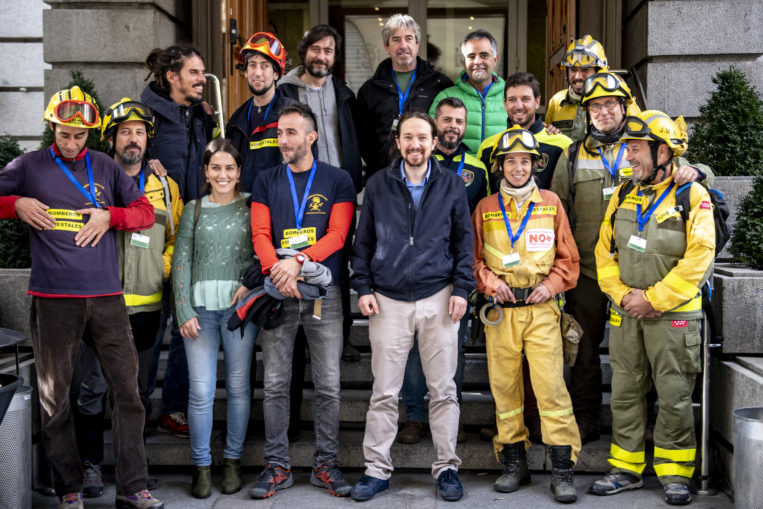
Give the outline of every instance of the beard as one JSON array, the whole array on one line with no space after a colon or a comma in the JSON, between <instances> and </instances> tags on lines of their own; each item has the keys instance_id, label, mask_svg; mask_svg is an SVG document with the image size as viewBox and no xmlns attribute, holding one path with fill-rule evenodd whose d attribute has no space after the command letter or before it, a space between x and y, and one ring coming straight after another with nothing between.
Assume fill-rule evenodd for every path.
<instances>
[{"instance_id":1,"label":"beard","mask_svg":"<svg viewBox=\"0 0 763 509\"><path fill-rule=\"evenodd\" d=\"M320 69L314 66L311 61L309 64L305 64L305 69L307 73L316 78L322 78L327 76L332 73L334 68L333 66L328 66L325 62L326 68L324 69Z\"/></svg>"},{"instance_id":2,"label":"beard","mask_svg":"<svg viewBox=\"0 0 763 509\"><path fill-rule=\"evenodd\" d=\"M125 165L132 165L136 164L142 160L145 154L145 151L141 150L140 147L134 144L129 144L131 145L126 146L122 152L116 152L117 157L120 162ZM129 152L127 151L132 148L137 149L137 152Z\"/></svg>"},{"instance_id":3,"label":"beard","mask_svg":"<svg viewBox=\"0 0 763 509\"><path fill-rule=\"evenodd\" d=\"M445 136L449 133L455 134L453 131L446 131L442 133L436 133L440 144L447 150L453 150L459 146L464 136L457 134L456 137L455 141L449 141L449 138Z\"/></svg>"},{"instance_id":4,"label":"beard","mask_svg":"<svg viewBox=\"0 0 763 509\"><path fill-rule=\"evenodd\" d=\"M283 164L292 164L299 161L304 158L307 154L307 146L302 146L300 147L295 147L290 154L282 154L282 158Z\"/></svg>"},{"instance_id":5,"label":"beard","mask_svg":"<svg viewBox=\"0 0 763 509\"><path fill-rule=\"evenodd\" d=\"M275 84L275 82L273 82L270 87L267 87L260 90L255 89L251 84L247 84L250 91L253 95L258 96L262 96L267 94L271 88L274 88Z\"/></svg>"}]
</instances>

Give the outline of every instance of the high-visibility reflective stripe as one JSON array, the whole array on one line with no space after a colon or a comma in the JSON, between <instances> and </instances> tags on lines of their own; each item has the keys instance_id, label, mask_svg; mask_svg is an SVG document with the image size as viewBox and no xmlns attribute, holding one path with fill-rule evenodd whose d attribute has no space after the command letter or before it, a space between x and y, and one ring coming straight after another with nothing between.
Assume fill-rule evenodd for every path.
<instances>
[{"instance_id":1,"label":"high-visibility reflective stripe","mask_svg":"<svg viewBox=\"0 0 763 509\"><path fill-rule=\"evenodd\" d=\"M508 412L506 412L500 413L496 411L496 416L502 419L506 419L517 415L523 413L524 409L524 405L520 407L512 410Z\"/></svg>"},{"instance_id":2,"label":"high-visibility reflective stripe","mask_svg":"<svg viewBox=\"0 0 763 509\"><path fill-rule=\"evenodd\" d=\"M695 311L700 310L702 305L700 296L697 296L688 302L670 311L671 312L684 312Z\"/></svg>"},{"instance_id":3,"label":"high-visibility reflective stripe","mask_svg":"<svg viewBox=\"0 0 763 509\"><path fill-rule=\"evenodd\" d=\"M636 464L640 464L645 462L645 451L635 452L631 452L621 448L612 442L610 450L610 454L613 458Z\"/></svg>"},{"instance_id":4,"label":"high-visibility reflective stripe","mask_svg":"<svg viewBox=\"0 0 763 509\"><path fill-rule=\"evenodd\" d=\"M663 280L664 283L673 288L679 293L688 297L696 296L698 294L699 290L697 286L689 282L672 272L670 272Z\"/></svg>"},{"instance_id":5,"label":"high-visibility reflective stripe","mask_svg":"<svg viewBox=\"0 0 763 509\"><path fill-rule=\"evenodd\" d=\"M598 280L607 279L615 277L619 279L620 275L620 271L619 266L615 265L601 268L600 267L597 271Z\"/></svg>"},{"instance_id":6,"label":"high-visibility reflective stripe","mask_svg":"<svg viewBox=\"0 0 763 509\"><path fill-rule=\"evenodd\" d=\"M486 243L483 246L484 251L500 259L505 255L502 252L497 249Z\"/></svg>"},{"instance_id":7,"label":"high-visibility reflective stripe","mask_svg":"<svg viewBox=\"0 0 763 509\"><path fill-rule=\"evenodd\" d=\"M646 464L644 463L636 464L618 460L617 459L609 458L608 461L613 467L633 472L639 475L643 474Z\"/></svg>"},{"instance_id":8,"label":"high-visibility reflective stripe","mask_svg":"<svg viewBox=\"0 0 763 509\"><path fill-rule=\"evenodd\" d=\"M555 417L561 416L568 415L573 413L573 408L571 407L566 409L556 410L550 411L538 410L540 416Z\"/></svg>"},{"instance_id":9,"label":"high-visibility reflective stripe","mask_svg":"<svg viewBox=\"0 0 763 509\"><path fill-rule=\"evenodd\" d=\"M154 303L161 301L162 297L162 291L146 296L142 295L130 294L124 294L125 303L127 307L146 305Z\"/></svg>"},{"instance_id":10,"label":"high-visibility reflective stripe","mask_svg":"<svg viewBox=\"0 0 763 509\"><path fill-rule=\"evenodd\" d=\"M654 464L654 469L658 477L667 476L679 476L687 478L692 478L695 468L694 466L686 466L673 463L665 463L663 464Z\"/></svg>"},{"instance_id":11,"label":"high-visibility reflective stripe","mask_svg":"<svg viewBox=\"0 0 763 509\"><path fill-rule=\"evenodd\" d=\"M694 461L696 457L696 449L672 450L655 447L654 450L654 454L655 458L662 458L677 462L685 462Z\"/></svg>"}]
</instances>

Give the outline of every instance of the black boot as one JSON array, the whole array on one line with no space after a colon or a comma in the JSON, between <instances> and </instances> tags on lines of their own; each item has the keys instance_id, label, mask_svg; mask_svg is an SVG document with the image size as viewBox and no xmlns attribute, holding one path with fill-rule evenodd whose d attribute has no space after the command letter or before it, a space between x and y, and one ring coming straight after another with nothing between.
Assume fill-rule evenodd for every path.
<instances>
[{"instance_id":1,"label":"black boot","mask_svg":"<svg viewBox=\"0 0 763 509\"><path fill-rule=\"evenodd\" d=\"M507 493L515 491L519 489L520 485L529 484L531 480L527 465L527 460L524 442L517 442L512 444L505 444L501 456L501 460L504 465L504 469L502 474L495 482L494 487L496 491Z\"/></svg>"},{"instance_id":2,"label":"black boot","mask_svg":"<svg viewBox=\"0 0 763 509\"><path fill-rule=\"evenodd\" d=\"M571 503L577 501L577 492L574 486L573 469L573 464L571 460L571 446L551 446L552 474L550 488L557 502L566 503Z\"/></svg>"}]
</instances>

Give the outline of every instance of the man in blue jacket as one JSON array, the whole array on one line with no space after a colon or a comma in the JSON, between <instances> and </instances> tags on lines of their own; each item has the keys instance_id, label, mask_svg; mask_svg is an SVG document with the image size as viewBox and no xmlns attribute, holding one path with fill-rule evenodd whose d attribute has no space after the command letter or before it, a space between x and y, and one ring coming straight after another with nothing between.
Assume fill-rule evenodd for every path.
<instances>
[{"instance_id":1,"label":"man in blue jacket","mask_svg":"<svg viewBox=\"0 0 763 509\"><path fill-rule=\"evenodd\" d=\"M416 334L424 372L430 392L430 428L437 457L432 466L433 477L437 479L441 496L446 500L459 500L464 492L456 472L461 462L455 452L460 413L454 380L458 355L457 334L460 320L466 310L468 293L475 285L471 268L472 234L467 196L464 184L454 172L443 169L431 154L437 142L435 122L423 111L404 112L399 119L395 141L402 156L368 180L353 249L351 286L359 293L359 310L369 318L369 335L372 351L372 368L375 379L368 413L363 447L366 467L365 472L350 494L357 501L367 500L388 487L392 469L390 449L397 431L398 401L406 361Z\"/></svg>"}]
</instances>

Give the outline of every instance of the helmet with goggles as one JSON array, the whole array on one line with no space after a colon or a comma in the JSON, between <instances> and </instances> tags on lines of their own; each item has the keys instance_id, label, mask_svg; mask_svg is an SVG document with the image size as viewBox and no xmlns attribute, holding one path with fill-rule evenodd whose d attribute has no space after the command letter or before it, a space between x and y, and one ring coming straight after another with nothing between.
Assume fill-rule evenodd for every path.
<instances>
[{"instance_id":1,"label":"helmet with goggles","mask_svg":"<svg viewBox=\"0 0 763 509\"><path fill-rule=\"evenodd\" d=\"M499 157L511 153L523 153L530 154L534 160L540 157L537 140L531 132L515 124L515 125L501 133L497 141L490 159L494 162L493 171L497 171L499 166Z\"/></svg>"},{"instance_id":2,"label":"helmet with goggles","mask_svg":"<svg viewBox=\"0 0 763 509\"><path fill-rule=\"evenodd\" d=\"M104 116L101 131L101 139L105 141L114 134L113 132L119 124L128 121L141 121L145 123L147 136L150 140L154 133L154 117L150 109L142 103L133 100L126 97L109 107Z\"/></svg>"},{"instance_id":3,"label":"helmet with goggles","mask_svg":"<svg viewBox=\"0 0 763 509\"><path fill-rule=\"evenodd\" d=\"M657 110L647 110L642 112L637 116L627 116L625 123L625 130L620 139L625 142L629 140L644 140L657 145L664 143L671 149L674 157L678 157L686 151L688 143L687 126L681 115L674 121L666 114Z\"/></svg>"},{"instance_id":4,"label":"helmet with goggles","mask_svg":"<svg viewBox=\"0 0 763 509\"><path fill-rule=\"evenodd\" d=\"M253 53L257 53L264 56L274 63L278 77L283 77L286 60L286 52L280 40L270 33L266 32L257 32L250 37L241 49L238 55L238 60L241 64L240 68L244 69L246 65L248 57Z\"/></svg>"},{"instance_id":5,"label":"helmet with goggles","mask_svg":"<svg viewBox=\"0 0 763 509\"><path fill-rule=\"evenodd\" d=\"M44 120L63 125L87 129L100 127L100 117L98 107L96 102L91 95L83 91L78 86L74 86L69 89L62 90L54 94L51 98L44 113Z\"/></svg>"},{"instance_id":6,"label":"helmet with goggles","mask_svg":"<svg viewBox=\"0 0 763 509\"><path fill-rule=\"evenodd\" d=\"M602 44L588 35L586 35L581 38L575 40L568 46L567 51L563 57L560 66L563 68L570 68L574 67L585 68L597 68L600 70L608 70L608 62Z\"/></svg>"}]
</instances>

